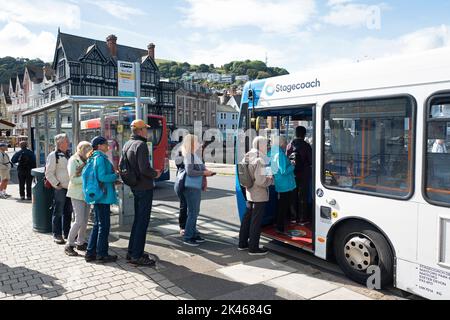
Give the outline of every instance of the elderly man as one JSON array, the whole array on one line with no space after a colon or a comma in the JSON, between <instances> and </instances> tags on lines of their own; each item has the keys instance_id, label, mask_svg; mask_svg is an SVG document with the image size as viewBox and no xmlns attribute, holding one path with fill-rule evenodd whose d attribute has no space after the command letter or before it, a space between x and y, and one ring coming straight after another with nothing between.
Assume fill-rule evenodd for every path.
<instances>
[{"instance_id":1,"label":"elderly man","mask_svg":"<svg viewBox=\"0 0 450 320\"><path fill-rule=\"evenodd\" d=\"M158 179L161 175L161 172L153 169L150 163L149 152L147 142L148 130L149 126L142 120L136 120L131 125L132 132L133 134L130 141L126 143L123 149L123 156L127 158L131 168L138 178L137 185L131 187L134 197L135 216L130 238L128 250L127 259L131 264L138 266L145 266L150 267L154 265L155 261L149 258L149 255L144 253L147 231L151 215L153 197L154 179Z\"/></svg>"},{"instance_id":2,"label":"elderly man","mask_svg":"<svg viewBox=\"0 0 450 320\"><path fill-rule=\"evenodd\" d=\"M68 187L70 180L68 169L68 161L70 157L69 147L70 143L66 134L60 134L55 137L56 150L54 152L50 153L47 159L45 175L47 179L55 190L54 195L54 209L52 221L52 225L54 240L56 244L61 245L65 244L64 238L68 240L68 237L71 225L72 211L71 201L67 196Z\"/></svg>"},{"instance_id":3,"label":"elderly man","mask_svg":"<svg viewBox=\"0 0 450 320\"><path fill-rule=\"evenodd\" d=\"M9 156L7 153L8 149L8 145L4 143L1 143L0 146L0 199L6 199L12 196L6 194L6 190L10 179L10 171L12 167Z\"/></svg>"}]
</instances>

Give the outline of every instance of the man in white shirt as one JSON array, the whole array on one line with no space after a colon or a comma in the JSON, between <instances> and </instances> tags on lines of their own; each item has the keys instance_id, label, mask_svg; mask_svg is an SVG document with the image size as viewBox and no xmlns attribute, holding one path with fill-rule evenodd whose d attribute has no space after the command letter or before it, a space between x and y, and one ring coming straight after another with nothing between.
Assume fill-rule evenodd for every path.
<instances>
[{"instance_id":1,"label":"man in white shirt","mask_svg":"<svg viewBox=\"0 0 450 320\"><path fill-rule=\"evenodd\" d=\"M1 143L0 146L0 199L6 199L12 196L6 194L6 190L10 179L10 171L12 167L12 165L8 154L7 153L8 149L8 145L4 143Z\"/></svg>"},{"instance_id":2,"label":"man in white shirt","mask_svg":"<svg viewBox=\"0 0 450 320\"><path fill-rule=\"evenodd\" d=\"M446 147L445 140L439 139L437 139L434 144L433 146L432 153L447 153L447 149Z\"/></svg>"},{"instance_id":3,"label":"man in white shirt","mask_svg":"<svg viewBox=\"0 0 450 320\"><path fill-rule=\"evenodd\" d=\"M52 225L54 240L55 243L59 245L63 245L68 237L71 225L72 215L71 199L67 197L68 187L70 180L68 169L68 161L70 157L69 150L70 142L66 134L60 134L55 137L56 150L54 152L50 153L47 159L45 175L47 179L55 190L54 195L54 210L52 220Z\"/></svg>"}]
</instances>

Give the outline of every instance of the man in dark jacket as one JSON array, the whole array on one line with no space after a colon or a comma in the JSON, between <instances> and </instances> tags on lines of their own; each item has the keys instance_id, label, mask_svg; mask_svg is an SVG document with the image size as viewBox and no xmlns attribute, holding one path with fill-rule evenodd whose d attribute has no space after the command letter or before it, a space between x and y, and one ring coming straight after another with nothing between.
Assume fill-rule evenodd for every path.
<instances>
[{"instance_id":1,"label":"man in dark jacket","mask_svg":"<svg viewBox=\"0 0 450 320\"><path fill-rule=\"evenodd\" d=\"M153 197L154 179L158 179L161 175L161 172L152 168L150 162L150 156L147 143L147 129L151 127L147 125L143 120L136 120L131 124L132 134L131 140L124 145L123 152L126 155L131 168L135 173L138 179L137 185L132 187L132 191L134 195L134 200L135 216L130 238L128 250L127 260L132 264L140 266L153 266L156 262L149 258L148 254L144 253L147 231L151 214Z\"/></svg>"},{"instance_id":2,"label":"man in dark jacket","mask_svg":"<svg viewBox=\"0 0 450 320\"><path fill-rule=\"evenodd\" d=\"M305 140L307 129L301 126L296 128L296 137L287 148L287 155L291 161L295 166L295 172L298 196L296 222L302 225L312 222L312 208L309 202L308 196L309 197L312 180L312 148Z\"/></svg>"},{"instance_id":3,"label":"man in dark jacket","mask_svg":"<svg viewBox=\"0 0 450 320\"><path fill-rule=\"evenodd\" d=\"M27 142L23 141L20 144L21 150L16 153L13 157L11 161L14 164L18 164L17 170L18 174L20 197L22 201L25 200L25 185L26 187L26 199L31 201L32 197L32 179L31 170L36 168L36 158L33 152L30 149L29 151Z\"/></svg>"}]
</instances>

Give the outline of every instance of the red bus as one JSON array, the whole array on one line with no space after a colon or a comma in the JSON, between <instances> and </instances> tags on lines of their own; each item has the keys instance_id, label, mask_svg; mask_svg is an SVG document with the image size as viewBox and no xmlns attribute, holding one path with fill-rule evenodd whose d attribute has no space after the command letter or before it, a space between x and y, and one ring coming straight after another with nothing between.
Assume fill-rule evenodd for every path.
<instances>
[{"instance_id":1,"label":"red bus","mask_svg":"<svg viewBox=\"0 0 450 320\"><path fill-rule=\"evenodd\" d=\"M157 181L165 181L170 180L168 131L165 117L156 115L148 115L148 124L151 128L148 129L148 141L150 156L150 160L153 168L162 172L161 178ZM108 155L115 168L117 169L120 157L120 151L122 146L128 141L131 134L130 126L131 122L128 116L124 116L120 124L117 116L105 116L104 120L105 124L105 131L109 132L104 137L108 139L110 146L110 151ZM96 118L83 121L81 121L80 129L81 135L80 140L89 141L96 136L101 135L101 118ZM118 135L122 135L122 139L118 139ZM122 142L118 144L118 140Z\"/></svg>"}]
</instances>

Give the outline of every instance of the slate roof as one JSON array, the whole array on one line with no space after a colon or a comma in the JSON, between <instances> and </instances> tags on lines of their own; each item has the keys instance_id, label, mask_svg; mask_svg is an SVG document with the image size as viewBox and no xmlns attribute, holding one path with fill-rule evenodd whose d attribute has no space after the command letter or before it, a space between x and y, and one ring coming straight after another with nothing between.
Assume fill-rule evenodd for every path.
<instances>
[{"instance_id":1,"label":"slate roof","mask_svg":"<svg viewBox=\"0 0 450 320\"><path fill-rule=\"evenodd\" d=\"M217 112L221 112L234 113L238 113L234 108L228 105L217 105Z\"/></svg>"},{"instance_id":2,"label":"slate roof","mask_svg":"<svg viewBox=\"0 0 450 320\"><path fill-rule=\"evenodd\" d=\"M43 69L39 67L31 66L27 66L28 71L31 81L35 83L41 83L43 80L44 75L43 74Z\"/></svg>"},{"instance_id":3,"label":"slate roof","mask_svg":"<svg viewBox=\"0 0 450 320\"><path fill-rule=\"evenodd\" d=\"M68 61L78 61L84 57L89 47L96 45L100 52L108 59L112 59L112 57L107 46L106 41L101 41L93 39L81 37L73 35L63 33L59 33L59 37L62 43ZM136 48L134 48L117 44L117 60L120 60L134 62L142 62L142 58L148 56L148 51Z\"/></svg>"}]
</instances>

